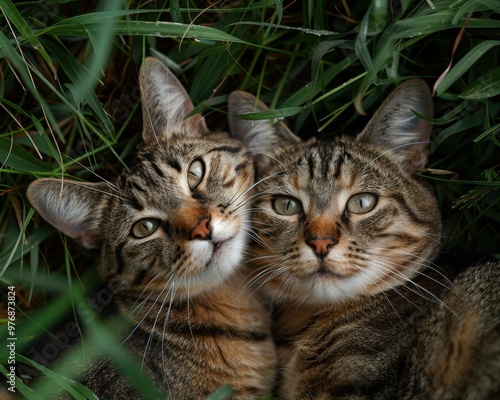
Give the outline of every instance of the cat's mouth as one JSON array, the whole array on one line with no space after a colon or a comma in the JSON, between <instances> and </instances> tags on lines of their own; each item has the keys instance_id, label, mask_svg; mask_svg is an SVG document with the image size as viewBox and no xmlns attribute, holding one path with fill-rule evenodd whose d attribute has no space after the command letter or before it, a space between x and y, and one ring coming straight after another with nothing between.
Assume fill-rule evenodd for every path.
<instances>
[{"instance_id":1,"label":"cat's mouth","mask_svg":"<svg viewBox=\"0 0 500 400\"><path fill-rule=\"evenodd\" d=\"M230 240L231 239L229 239L213 243L213 255L215 256L218 252L222 251L221 249L224 245L224 244Z\"/></svg>"},{"instance_id":2,"label":"cat's mouth","mask_svg":"<svg viewBox=\"0 0 500 400\"><path fill-rule=\"evenodd\" d=\"M218 241L213 241L212 244L213 247L212 252L212 256L209 262L210 263L215 260L223 254L229 245L232 239L232 237L230 238Z\"/></svg>"},{"instance_id":3,"label":"cat's mouth","mask_svg":"<svg viewBox=\"0 0 500 400\"><path fill-rule=\"evenodd\" d=\"M320 264L318 268L310 274L314 277L338 278L343 278L343 276L339 273L335 271L331 270L327 268L322 264Z\"/></svg>"},{"instance_id":4,"label":"cat's mouth","mask_svg":"<svg viewBox=\"0 0 500 400\"><path fill-rule=\"evenodd\" d=\"M331 260L318 260L315 265L311 265L311 269L308 275L311 279L346 279L351 278L357 274L356 270L348 267L340 262L334 262Z\"/></svg>"}]
</instances>

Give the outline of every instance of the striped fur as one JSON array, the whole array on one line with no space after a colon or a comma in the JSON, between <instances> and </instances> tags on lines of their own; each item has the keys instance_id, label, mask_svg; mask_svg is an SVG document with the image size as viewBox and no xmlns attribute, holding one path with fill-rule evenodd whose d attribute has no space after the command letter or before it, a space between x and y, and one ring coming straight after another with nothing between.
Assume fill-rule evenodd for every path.
<instances>
[{"instance_id":1,"label":"striped fur","mask_svg":"<svg viewBox=\"0 0 500 400\"><path fill-rule=\"evenodd\" d=\"M409 146L381 149L377 147L379 130L373 130L374 137L367 131L361 133L360 140L339 137L328 141L314 140L298 143L290 132L281 146L269 147L270 138L278 130L283 131L283 124L273 125L266 121L251 122L232 118L230 122L233 134L247 142L249 149L267 161L258 162L260 196L256 204L255 223L262 245L257 251L263 254L255 260L269 289L275 289L275 296L319 305L356 298L360 295L375 294L414 277L418 271L436 256L439 247L440 219L437 203L429 188L415 176L424 154L418 156L418 164L412 169L404 154L420 150ZM353 196L365 193L374 195L377 203L373 211L362 214L351 213L347 208L347 203ZM291 216L281 215L273 210L273 204L280 195L301 203L303 211ZM416 123L404 127L406 136L414 135L414 142L428 141L431 126L422 124L420 131L412 129L421 123L415 118ZM242 104L249 103L249 110L255 103L247 94L233 93L230 105L233 113L240 114L245 111ZM311 240L329 238L333 244L324 257L317 257ZM412 116L411 107L423 113L430 108L424 101L408 104L407 113ZM430 100L430 94L422 82L418 80L415 97L421 93ZM398 138L398 134L389 134L393 127L388 126L382 139L391 140L387 136ZM259 138L259 132L266 132L264 140ZM262 126L268 124L267 133ZM377 118L384 119L385 113ZM377 125L370 122L369 127Z\"/></svg>"},{"instance_id":2,"label":"striped fur","mask_svg":"<svg viewBox=\"0 0 500 400\"><path fill-rule=\"evenodd\" d=\"M276 356L271 336L270 318L264 306L252 292L241 263L249 233L249 199L254 177L252 161L242 143L223 134L209 134L201 114L183 118L194 109L185 91L177 80L159 61L149 58L141 69L141 82L144 122L143 141L130 164L130 168L113 181L93 184L43 179L33 182L28 189L28 196L32 204L46 220L87 247L100 247L99 272L110 287L116 288L114 300L126 323L121 333L126 347L142 362L142 369L165 397L176 399L202 399L223 384L231 385L238 399L255 399L269 392L273 383ZM140 398L139 394L110 361L99 359L88 365L83 381L103 399Z\"/></svg>"},{"instance_id":3,"label":"striped fur","mask_svg":"<svg viewBox=\"0 0 500 400\"><path fill-rule=\"evenodd\" d=\"M427 162L431 126L411 111L432 117L432 101L428 86L419 79L402 84L384 103L363 131L355 138L347 137L301 142L280 122L243 120L236 115L268 109L251 95L238 91L229 96L231 133L246 143L256 159L259 193L252 221L258 239L253 246L254 279L275 303L275 334L282 366L281 395L287 399L491 399L500 393L500 297L498 289L500 263L462 270L451 266L441 272L434 263L440 247L441 227L437 202L431 190L417 175Z\"/></svg>"}]
</instances>

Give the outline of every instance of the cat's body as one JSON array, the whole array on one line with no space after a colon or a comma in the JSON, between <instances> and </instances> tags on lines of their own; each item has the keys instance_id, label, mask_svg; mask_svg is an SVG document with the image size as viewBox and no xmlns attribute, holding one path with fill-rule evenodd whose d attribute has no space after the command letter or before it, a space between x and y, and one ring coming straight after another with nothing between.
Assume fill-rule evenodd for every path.
<instances>
[{"instance_id":1,"label":"cat's body","mask_svg":"<svg viewBox=\"0 0 500 400\"><path fill-rule=\"evenodd\" d=\"M252 221L260 238L253 247L254 278L276 304L275 334L282 368L280 394L287 399L492 399L500 394L500 263L469 267L461 271L451 266L433 264L439 251L441 230L438 207L432 189L417 175L427 162L431 124L412 113L432 116L432 102L428 86L419 79L402 84L384 103L363 131L355 138L339 138L302 142L281 123L239 120L236 115L267 109L248 94L236 92L229 97L231 133L246 143L256 159L260 195Z\"/></svg>"},{"instance_id":2,"label":"cat's body","mask_svg":"<svg viewBox=\"0 0 500 400\"><path fill-rule=\"evenodd\" d=\"M240 142L221 134L210 134L200 113L184 119L194 108L181 84L158 60L146 59L141 71L141 87L144 120L143 141L131 163L130 171L124 171L115 181L92 184L46 179L35 181L28 190L30 201L46 220L88 248L100 248L99 272L104 281L114 288L114 302L126 321L119 335L124 338L124 346L142 362L142 370L165 397L173 399L202 399L222 385L230 385L239 399L253 399L270 392L274 379L275 357L268 312L253 293L241 263L248 233L248 201L253 180L252 160ZM101 398L112 399L137 398L141 395L120 372L119 368L101 357L86 366L82 379Z\"/></svg>"},{"instance_id":3,"label":"cat's body","mask_svg":"<svg viewBox=\"0 0 500 400\"><path fill-rule=\"evenodd\" d=\"M313 316L291 342L290 357L283 372L282 395L288 399L450 399L497 399L500 395L500 292L497 285L500 280L500 263L469 267L459 273L448 268L446 276L426 269L409 284L352 302L346 305L339 305Z\"/></svg>"},{"instance_id":4,"label":"cat's body","mask_svg":"<svg viewBox=\"0 0 500 400\"><path fill-rule=\"evenodd\" d=\"M207 290L202 297L195 297L189 302L173 302L164 306L164 310L153 309L148 313L152 316L139 323L129 321L124 325L118 324L124 339L128 336L124 346L141 364L142 372L167 399L203 399L222 385L230 385L237 398L258 399L265 393L269 393L274 382L275 354L270 338L270 325L268 313L249 288L244 287L248 282L244 274L237 273L213 290ZM92 368L82 365L86 375L82 382L105 399L123 399L142 398L145 392L137 391L115 365L104 357L101 350L92 361ZM135 306L137 299L117 295L118 306L122 312ZM154 324L157 333L150 335ZM149 309L153 302L144 305ZM89 348L86 352L89 359Z\"/></svg>"}]
</instances>

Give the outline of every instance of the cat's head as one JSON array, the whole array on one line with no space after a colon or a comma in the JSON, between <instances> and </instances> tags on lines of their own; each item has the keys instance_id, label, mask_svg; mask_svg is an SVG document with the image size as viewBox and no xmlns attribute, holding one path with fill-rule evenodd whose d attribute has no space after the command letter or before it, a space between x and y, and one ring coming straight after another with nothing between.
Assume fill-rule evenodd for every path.
<instances>
[{"instance_id":1,"label":"cat's head","mask_svg":"<svg viewBox=\"0 0 500 400\"><path fill-rule=\"evenodd\" d=\"M432 99L427 85L421 80L410 80L398 87L383 104L362 132L355 138L339 138L302 142L280 122L265 120L252 121L238 118L237 115L266 110L266 106L247 93L234 91L230 96L229 103L231 133L246 143L255 158L258 175L259 198L255 205L256 212L251 221L259 238L254 247L255 256L254 260L255 272L267 289L282 297L312 304L329 304L379 292L406 282L436 256L440 240L440 217L437 204L431 190L416 175L426 165L431 127L430 123L416 116L412 111L428 116L432 116Z\"/></svg>"},{"instance_id":2,"label":"cat's head","mask_svg":"<svg viewBox=\"0 0 500 400\"><path fill-rule=\"evenodd\" d=\"M101 248L100 272L104 279L120 291L143 293L147 287L147 292L162 291L169 299L186 294L192 295L218 284L232 273L238 265L244 251L248 225L247 208L248 190L253 183L254 175L252 160L242 143L223 134L210 134L200 113L185 118L194 108L185 90L173 74L157 59L147 58L141 69L140 82L144 123L143 140L130 164L130 169L111 182L90 183L53 179L40 179L30 185L27 193L31 203L45 220L87 248Z\"/></svg>"}]
</instances>

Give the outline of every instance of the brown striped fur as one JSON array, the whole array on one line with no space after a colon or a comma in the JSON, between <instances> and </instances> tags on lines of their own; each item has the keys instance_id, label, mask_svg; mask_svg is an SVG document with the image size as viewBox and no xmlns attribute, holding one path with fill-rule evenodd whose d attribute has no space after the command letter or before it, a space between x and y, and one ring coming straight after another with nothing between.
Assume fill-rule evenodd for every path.
<instances>
[{"instance_id":1,"label":"brown striped fur","mask_svg":"<svg viewBox=\"0 0 500 400\"><path fill-rule=\"evenodd\" d=\"M259 398L270 391L274 381L275 355L268 312L251 289L241 262L249 232L248 202L254 175L252 161L242 143L223 134L210 134L200 113L184 119L194 108L181 84L158 60L148 57L143 65L140 78L144 121L143 140L127 171L111 182L93 183L40 179L29 185L28 196L32 204L47 221L88 248L100 248L99 270L102 277L115 291L114 300L126 322L120 333L128 350L137 357L143 371L167 399L202 399L222 385L230 385L239 399ZM82 379L102 399L139 398L141 394L120 374L120 369L102 357L89 363Z\"/></svg>"},{"instance_id":2,"label":"brown striped fur","mask_svg":"<svg viewBox=\"0 0 500 400\"><path fill-rule=\"evenodd\" d=\"M258 238L253 246L253 257L249 263L254 269L254 279L275 303L275 333L282 370L280 393L286 399L492 399L500 395L500 263L489 263L462 269L452 265L439 266L434 263L439 252L441 234L440 217L435 196L418 174L427 162L431 125L412 112L432 117L432 99L427 85L421 80L409 80L392 93L358 136L302 142L279 121L238 119L238 115L268 109L247 93L235 92L229 97L231 133L246 143L256 160L259 195L252 221Z\"/></svg>"}]
</instances>

